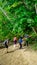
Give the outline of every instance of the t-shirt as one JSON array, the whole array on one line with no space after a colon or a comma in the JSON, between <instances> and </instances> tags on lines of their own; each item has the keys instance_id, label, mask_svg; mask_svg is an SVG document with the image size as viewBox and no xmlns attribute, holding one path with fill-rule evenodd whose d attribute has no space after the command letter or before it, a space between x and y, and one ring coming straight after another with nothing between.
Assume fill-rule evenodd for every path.
<instances>
[{"instance_id":1,"label":"t-shirt","mask_svg":"<svg viewBox=\"0 0 37 65\"><path fill-rule=\"evenodd\" d=\"M6 40L2 43L5 44L5 43L8 44L8 40Z\"/></svg>"},{"instance_id":2,"label":"t-shirt","mask_svg":"<svg viewBox=\"0 0 37 65\"><path fill-rule=\"evenodd\" d=\"M29 38L29 35L27 34L25 34L25 38Z\"/></svg>"},{"instance_id":3,"label":"t-shirt","mask_svg":"<svg viewBox=\"0 0 37 65\"><path fill-rule=\"evenodd\" d=\"M22 43L22 39L20 37L19 42L20 43Z\"/></svg>"},{"instance_id":4,"label":"t-shirt","mask_svg":"<svg viewBox=\"0 0 37 65\"><path fill-rule=\"evenodd\" d=\"M28 42L29 38L29 35L27 34L25 34L25 38Z\"/></svg>"}]
</instances>

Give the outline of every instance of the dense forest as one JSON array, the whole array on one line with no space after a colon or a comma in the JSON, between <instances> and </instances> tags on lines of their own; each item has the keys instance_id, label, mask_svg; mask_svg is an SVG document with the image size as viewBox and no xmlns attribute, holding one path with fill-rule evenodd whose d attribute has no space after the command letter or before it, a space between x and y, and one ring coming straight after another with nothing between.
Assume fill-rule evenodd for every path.
<instances>
[{"instance_id":1,"label":"dense forest","mask_svg":"<svg viewBox=\"0 0 37 65\"><path fill-rule=\"evenodd\" d=\"M25 33L28 33L30 35L35 36L33 37L37 36L37 0L0 0L0 41L2 41L6 39L4 38L9 38L11 41L14 36L15 36L19 37L25 35Z\"/></svg>"}]
</instances>

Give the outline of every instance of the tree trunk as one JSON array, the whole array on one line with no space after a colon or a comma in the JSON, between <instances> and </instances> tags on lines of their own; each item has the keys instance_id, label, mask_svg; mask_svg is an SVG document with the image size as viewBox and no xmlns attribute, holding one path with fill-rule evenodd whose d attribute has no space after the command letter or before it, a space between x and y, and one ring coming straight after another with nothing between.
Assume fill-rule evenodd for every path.
<instances>
[{"instance_id":1,"label":"tree trunk","mask_svg":"<svg viewBox=\"0 0 37 65\"><path fill-rule=\"evenodd\" d=\"M35 4L35 9L37 15L37 4Z\"/></svg>"},{"instance_id":2,"label":"tree trunk","mask_svg":"<svg viewBox=\"0 0 37 65\"><path fill-rule=\"evenodd\" d=\"M32 28L33 32L36 34L37 34L33 26Z\"/></svg>"},{"instance_id":3,"label":"tree trunk","mask_svg":"<svg viewBox=\"0 0 37 65\"><path fill-rule=\"evenodd\" d=\"M3 12L3 13L9 21L11 21L7 14L1 6L0 8L1 12Z\"/></svg>"}]
</instances>

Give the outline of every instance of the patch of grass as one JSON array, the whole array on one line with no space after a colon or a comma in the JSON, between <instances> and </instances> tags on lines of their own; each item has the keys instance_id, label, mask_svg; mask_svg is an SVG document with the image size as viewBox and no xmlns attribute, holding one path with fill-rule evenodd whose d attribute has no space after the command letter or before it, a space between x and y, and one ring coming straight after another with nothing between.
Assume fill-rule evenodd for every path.
<instances>
[{"instance_id":1,"label":"patch of grass","mask_svg":"<svg viewBox=\"0 0 37 65\"><path fill-rule=\"evenodd\" d=\"M32 43L31 47L33 50L37 50L37 42L33 44Z\"/></svg>"}]
</instances>

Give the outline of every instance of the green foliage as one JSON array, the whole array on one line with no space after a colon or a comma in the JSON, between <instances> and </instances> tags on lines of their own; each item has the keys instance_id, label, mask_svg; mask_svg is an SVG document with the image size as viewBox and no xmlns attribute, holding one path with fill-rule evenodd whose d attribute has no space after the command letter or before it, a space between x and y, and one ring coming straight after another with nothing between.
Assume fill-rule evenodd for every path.
<instances>
[{"instance_id":1,"label":"green foliage","mask_svg":"<svg viewBox=\"0 0 37 65\"><path fill-rule=\"evenodd\" d=\"M0 40L4 40L6 37L11 39L16 35L18 37L22 35L23 36L26 32L30 33L34 31L34 33L37 32L37 15L35 9L35 4L37 4L37 0L0 0ZM33 27L33 28L32 29L32 27Z\"/></svg>"}]
</instances>

